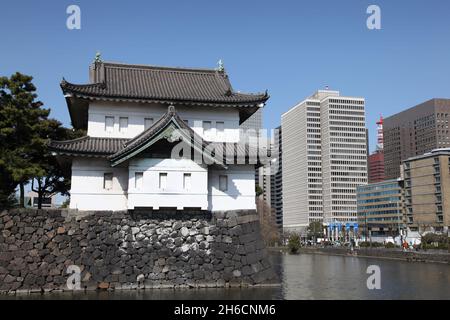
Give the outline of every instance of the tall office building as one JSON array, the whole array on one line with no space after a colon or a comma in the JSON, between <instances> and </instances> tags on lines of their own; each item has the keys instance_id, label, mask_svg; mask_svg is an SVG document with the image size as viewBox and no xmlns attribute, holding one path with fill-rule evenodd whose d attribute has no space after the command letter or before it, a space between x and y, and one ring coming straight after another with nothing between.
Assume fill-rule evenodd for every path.
<instances>
[{"instance_id":1,"label":"tall office building","mask_svg":"<svg viewBox=\"0 0 450 320\"><path fill-rule=\"evenodd\" d=\"M261 107L261 109L257 111L245 121L240 125L240 128L244 134L246 130L255 130L257 131L263 128L263 111Z\"/></svg>"},{"instance_id":2,"label":"tall office building","mask_svg":"<svg viewBox=\"0 0 450 320\"><path fill-rule=\"evenodd\" d=\"M449 121L450 119L450 99L433 99L384 119L384 152L385 174L385 179L394 179L400 177L400 168L402 161L412 157L424 154L438 148L443 148L450 147Z\"/></svg>"},{"instance_id":3,"label":"tall office building","mask_svg":"<svg viewBox=\"0 0 450 320\"><path fill-rule=\"evenodd\" d=\"M406 222L409 230L421 232L429 231L438 232L449 232L450 224L450 147L443 149L437 149L425 154L407 159L403 162L402 171L404 178L406 217Z\"/></svg>"},{"instance_id":4,"label":"tall office building","mask_svg":"<svg viewBox=\"0 0 450 320\"><path fill-rule=\"evenodd\" d=\"M285 229L302 231L312 221L321 221L325 224L357 222L357 210L356 187L367 184L367 147L365 121L365 102L364 98L342 97L338 91L320 90L282 115L282 127L283 165L282 175L283 195L283 225Z\"/></svg>"},{"instance_id":5,"label":"tall office building","mask_svg":"<svg viewBox=\"0 0 450 320\"><path fill-rule=\"evenodd\" d=\"M244 122L240 125L241 135L241 139L245 139L249 136L258 137L263 126L263 110L261 109L256 112ZM270 177L265 177L264 167L262 167L255 170L255 181L256 185L260 187L263 192L262 196L266 203L270 205Z\"/></svg>"},{"instance_id":6,"label":"tall office building","mask_svg":"<svg viewBox=\"0 0 450 320\"><path fill-rule=\"evenodd\" d=\"M281 126L276 128L274 134L274 143L277 144L277 148L274 148L275 151L278 151L278 153L274 158L276 162L277 162L275 166L277 171L270 176L270 181L271 185L270 189L271 193L270 201L271 199L271 206L275 212L276 222L277 225L281 230L283 226L283 215L282 192L282 137Z\"/></svg>"}]
</instances>

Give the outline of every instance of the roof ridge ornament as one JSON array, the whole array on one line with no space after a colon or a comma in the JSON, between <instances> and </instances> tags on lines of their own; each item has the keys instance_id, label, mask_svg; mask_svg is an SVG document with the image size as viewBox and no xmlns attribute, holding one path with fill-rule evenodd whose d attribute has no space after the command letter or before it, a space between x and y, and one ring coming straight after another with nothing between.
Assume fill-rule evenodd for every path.
<instances>
[{"instance_id":1,"label":"roof ridge ornament","mask_svg":"<svg viewBox=\"0 0 450 320\"><path fill-rule=\"evenodd\" d=\"M174 114L175 112L176 114L175 106L172 104L170 104L168 108L168 113Z\"/></svg>"},{"instance_id":2,"label":"roof ridge ornament","mask_svg":"<svg viewBox=\"0 0 450 320\"><path fill-rule=\"evenodd\" d=\"M216 70L220 72L223 72L225 70L223 61L221 60L223 59L219 59L218 63L217 61L217 66Z\"/></svg>"},{"instance_id":3,"label":"roof ridge ornament","mask_svg":"<svg viewBox=\"0 0 450 320\"><path fill-rule=\"evenodd\" d=\"M95 56L94 64L95 63L101 63L103 62L101 58L101 53L98 51Z\"/></svg>"}]
</instances>

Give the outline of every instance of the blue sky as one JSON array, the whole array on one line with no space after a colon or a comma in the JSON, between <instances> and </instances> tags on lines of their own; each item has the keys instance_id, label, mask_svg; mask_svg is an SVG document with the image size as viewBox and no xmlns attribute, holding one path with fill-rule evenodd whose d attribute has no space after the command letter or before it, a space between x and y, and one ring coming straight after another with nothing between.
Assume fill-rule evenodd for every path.
<instances>
[{"instance_id":1,"label":"blue sky","mask_svg":"<svg viewBox=\"0 0 450 320\"><path fill-rule=\"evenodd\" d=\"M370 130L371 150L375 145L375 122L381 113L386 116L434 97L450 97L450 2L446 0L412 1L351 0L305 1L216 1L210 0L170 1L102 1L98 0L82 1L25 1L4 2L0 11L0 75L9 75L16 71L34 76L40 98L52 111L52 116L69 126L70 122L65 102L58 85L63 76L71 82L86 83L88 79L88 66L94 58L96 51L100 51L104 60L143 64L194 67L215 67L218 59L222 58L235 89L250 92L269 90L271 97L264 114L266 128L279 126L281 114L318 89L328 86L346 95L366 97L367 107L367 124ZM82 13L82 30L68 30L66 26L66 8L71 4L79 5ZM369 31L366 26L366 9L372 3L381 7L382 30Z\"/></svg>"}]
</instances>

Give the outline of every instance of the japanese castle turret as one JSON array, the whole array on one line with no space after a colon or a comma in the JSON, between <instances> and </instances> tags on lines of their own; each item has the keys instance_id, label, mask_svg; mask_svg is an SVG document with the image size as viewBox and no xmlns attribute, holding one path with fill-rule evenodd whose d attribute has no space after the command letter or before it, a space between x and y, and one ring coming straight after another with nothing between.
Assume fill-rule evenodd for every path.
<instances>
[{"instance_id":1,"label":"japanese castle turret","mask_svg":"<svg viewBox=\"0 0 450 320\"><path fill-rule=\"evenodd\" d=\"M265 105L269 97L267 93L257 94L246 94L234 91L223 66L216 69L195 69L163 67L104 62L97 58L90 68L90 83L78 85L62 80L61 87L66 99L73 127L88 132L85 137L69 141L51 141L50 147L59 160L71 166L71 191L70 208L82 211L120 211L145 209L156 210L168 209L175 210L195 209L204 211L255 210L255 166L260 166L257 147L240 140L240 124Z\"/></svg>"}]
</instances>

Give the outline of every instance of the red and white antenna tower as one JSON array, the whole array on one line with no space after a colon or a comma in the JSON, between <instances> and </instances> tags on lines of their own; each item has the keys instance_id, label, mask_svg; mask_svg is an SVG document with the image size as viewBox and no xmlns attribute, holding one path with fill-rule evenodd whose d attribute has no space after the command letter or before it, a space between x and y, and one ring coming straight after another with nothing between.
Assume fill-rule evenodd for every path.
<instances>
[{"instance_id":1,"label":"red and white antenna tower","mask_svg":"<svg viewBox=\"0 0 450 320\"><path fill-rule=\"evenodd\" d=\"M381 114L380 116L380 120L376 122L377 126L377 151L382 151L384 148L384 144L383 125L383 118Z\"/></svg>"}]
</instances>

